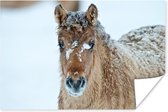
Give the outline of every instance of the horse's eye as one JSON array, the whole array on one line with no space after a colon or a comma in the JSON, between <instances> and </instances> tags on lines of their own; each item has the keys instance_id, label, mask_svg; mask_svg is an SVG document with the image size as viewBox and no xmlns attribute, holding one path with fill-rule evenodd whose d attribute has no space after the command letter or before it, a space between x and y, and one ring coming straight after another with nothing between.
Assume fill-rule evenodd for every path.
<instances>
[{"instance_id":1,"label":"horse's eye","mask_svg":"<svg viewBox=\"0 0 168 112\"><path fill-rule=\"evenodd\" d=\"M62 49L65 47L64 44L63 40L59 40L58 43L58 44L61 50Z\"/></svg>"},{"instance_id":2,"label":"horse's eye","mask_svg":"<svg viewBox=\"0 0 168 112\"><path fill-rule=\"evenodd\" d=\"M90 40L89 43L89 44L91 50L94 46L95 45L95 41L94 40Z\"/></svg>"}]
</instances>

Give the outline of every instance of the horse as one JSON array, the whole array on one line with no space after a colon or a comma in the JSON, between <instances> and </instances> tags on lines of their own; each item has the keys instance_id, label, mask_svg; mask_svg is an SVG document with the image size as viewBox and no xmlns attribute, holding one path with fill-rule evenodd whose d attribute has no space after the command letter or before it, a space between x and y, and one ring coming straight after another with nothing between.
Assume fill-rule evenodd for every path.
<instances>
[{"instance_id":1,"label":"horse","mask_svg":"<svg viewBox=\"0 0 168 112\"><path fill-rule=\"evenodd\" d=\"M165 71L165 27L160 25L142 27L138 29L131 31L127 34L123 35L119 40L115 41L110 39L110 35L106 33L103 27L98 19L98 10L95 4L91 4L85 12L79 11L74 12L65 10L61 4L60 4L55 7L54 14L56 21L58 25L58 43L60 51L60 58L61 80L61 85L58 103L59 109L135 109L136 107L134 81L136 79L156 77L164 75Z\"/></svg>"}]
</instances>

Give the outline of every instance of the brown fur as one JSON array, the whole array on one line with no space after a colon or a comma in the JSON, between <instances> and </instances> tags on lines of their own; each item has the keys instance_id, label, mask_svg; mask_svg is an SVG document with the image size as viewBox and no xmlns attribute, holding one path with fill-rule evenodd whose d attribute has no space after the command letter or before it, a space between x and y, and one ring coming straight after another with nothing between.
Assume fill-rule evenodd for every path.
<instances>
[{"instance_id":1,"label":"brown fur","mask_svg":"<svg viewBox=\"0 0 168 112\"><path fill-rule=\"evenodd\" d=\"M59 109L132 109L136 108L135 99L134 80L139 73L140 75L140 70L138 69L137 62L134 58L133 53L129 52L132 51L125 47L123 43L118 41L110 41L108 36L99 26L97 19L97 8L92 4L87 11L85 16L88 21L84 21L86 27L81 26L81 30L79 30L79 26L74 23L72 25L68 25L71 23L66 23L66 19L68 20L67 12L61 6L56 8L55 14L59 25L58 39L63 40L65 45L65 49L61 50L60 63L61 63L62 73L61 88L59 98ZM66 91L64 84L65 79L68 75L72 75L73 79L75 79L81 75L86 77L88 81L87 86L82 96L76 97L70 96ZM81 57L83 61L80 62L76 53L78 53L83 43L88 43L91 39L95 39L95 47L91 50L86 50L83 52ZM70 56L68 61L66 58L66 52L65 50L71 47L69 43L77 39L79 43L78 47L74 49L73 53ZM77 70L78 74L74 74ZM72 12L72 18L74 16ZM64 15L59 15L61 13ZM79 20L81 21L81 17Z\"/></svg>"},{"instance_id":2,"label":"brown fur","mask_svg":"<svg viewBox=\"0 0 168 112\"><path fill-rule=\"evenodd\" d=\"M101 40L97 40L98 42L96 45L93 61L94 62L91 66L92 69L90 69L91 71L88 78L89 78L88 85L85 91L83 96L76 98L74 98L68 95L63 85L64 85L64 80L62 80L62 84L61 91L59 99L59 108L62 109L83 109L87 108L98 109L126 109L135 108L134 87L134 81L133 77L130 77L129 74L133 74L133 70L132 72L127 66L132 64L130 60L126 56L122 61L121 59L123 54L119 54L119 52L115 47L114 51L110 50L106 45L103 45L103 41ZM115 63L115 61L112 65L110 62L114 62L111 60L119 61L119 63ZM111 53L108 51L112 51ZM74 65L71 66L75 66L75 63Z\"/></svg>"}]
</instances>

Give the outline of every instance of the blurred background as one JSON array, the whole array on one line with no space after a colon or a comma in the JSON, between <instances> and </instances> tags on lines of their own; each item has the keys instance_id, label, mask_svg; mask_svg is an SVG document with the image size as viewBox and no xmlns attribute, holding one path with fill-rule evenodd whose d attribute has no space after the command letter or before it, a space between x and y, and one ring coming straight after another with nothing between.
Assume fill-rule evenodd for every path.
<instances>
[{"instance_id":1,"label":"blurred background","mask_svg":"<svg viewBox=\"0 0 168 112\"><path fill-rule=\"evenodd\" d=\"M90 1L59 1L0 1L0 70L0 108L3 109L57 109L57 104L60 86L59 63L59 48L57 45L57 25L54 18L54 11L56 4L61 3L68 11L75 11L77 10L86 11L89 5L93 3L97 6L99 13L98 18L102 24L105 28L106 32L110 34L112 39L118 40L123 34L127 33L131 30L144 26L153 25L165 25L166 19L166 2L163 0L152 0L147 1L143 0L124 0L98 1L94 0ZM155 78L151 79L135 80L136 96L137 104L138 106L147 94L160 79L161 78Z\"/></svg>"}]
</instances>

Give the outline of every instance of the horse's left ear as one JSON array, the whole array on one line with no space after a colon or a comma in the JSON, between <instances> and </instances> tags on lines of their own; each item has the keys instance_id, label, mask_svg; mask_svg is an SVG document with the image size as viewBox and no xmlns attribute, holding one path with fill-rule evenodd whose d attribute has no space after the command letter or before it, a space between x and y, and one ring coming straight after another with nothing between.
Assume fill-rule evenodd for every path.
<instances>
[{"instance_id":1,"label":"horse's left ear","mask_svg":"<svg viewBox=\"0 0 168 112\"><path fill-rule=\"evenodd\" d=\"M95 25L97 20L98 15L98 11L96 6L93 4L91 4L86 12L86 17L89 22L93 25Z\"/></svg>"},{"instance_id":2,"label":"horse's left ear","mask_svg":"<svg viewBox=\"0 0 168 112\"><path fill-rule=\"evenodd\" d=\"M58 24L60 25L63 21L67 15L67 11L63 8L61 4L60 4L56 6L54 12L55 18Z\"/></svg>"}]
</instances>

